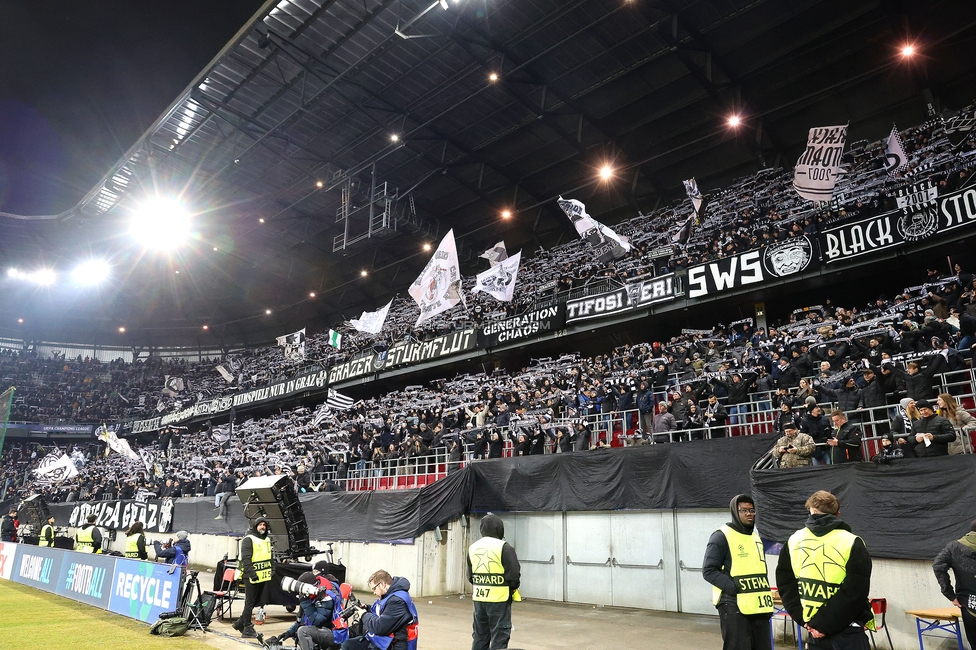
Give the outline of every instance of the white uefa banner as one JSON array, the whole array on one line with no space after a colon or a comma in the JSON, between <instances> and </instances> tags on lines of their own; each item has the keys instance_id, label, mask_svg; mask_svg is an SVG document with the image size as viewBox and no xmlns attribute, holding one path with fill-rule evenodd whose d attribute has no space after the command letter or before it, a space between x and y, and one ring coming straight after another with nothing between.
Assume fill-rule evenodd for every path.
<instances>
[{"instance_id":1,"label":"white uefa banner","mask_svg":"<svg viewBox=\"0 0 976 650\"><path fill-rule=\"evenodd\" d=\"M455 240L452 228L441 242L419 277L413 282L408 291L420 308L420 315L415 326L419 326L423 322L454 307L461 301L460 286L461 277Z\"/></svg>"},{"instance_id":2,"label":"white uefa banner","mask_svg":"<svg viewBox=\"0 0 976 650\"><path fill-rule=\"evenodd\" d=\"M383 327L392 303L392 298L385 306L378 310L373 312L363 312L359 319L351 319L350 323L357 331L374 335L379 334Z\"/></svg>"},{"instance_id":3,"label":"white uefa banner","mask_svg":"<svg viewBox=\"0 0 976 650\"><path fill-rule=\"evenodd\" d=\"M840 165L846 141L847 125L816 127L810 129L806 149L797 162L794 174L794 188L801 197L816 202L830 201L837 179L842 173Z\"/></svg>"},{"instance_id":4,"label":"white uefa banner","mask_svg":"<svg viewBox=\"0 0 976 650\"><path fill-rule=\"evenodd\" d=\"M514 293L520 261L521 250L520 252L476 276L476 285L472 292L484 291L498 300L504 302L512 301Z\"/></svg>"}]
</instances>

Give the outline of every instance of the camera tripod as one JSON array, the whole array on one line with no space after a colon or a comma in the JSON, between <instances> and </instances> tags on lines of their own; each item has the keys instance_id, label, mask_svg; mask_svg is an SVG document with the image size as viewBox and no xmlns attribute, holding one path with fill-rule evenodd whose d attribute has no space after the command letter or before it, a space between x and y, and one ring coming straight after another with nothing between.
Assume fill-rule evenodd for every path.
<instances>
[{"instance_id":1,"label":"camera tripod","mask_svg":"<svg viewBox=\"0 0 976 650\"><path fill-rule=\"evenodd\" d=\"M205 633L209 624L209 617L205 610L206 606L203 601L201 588L198 577L199 572L188 570L178 603L177 609L187 621L190 629L198 629ZM196 597L191 603L191 598L195 590Z\"/></svg>"}]
</instances>

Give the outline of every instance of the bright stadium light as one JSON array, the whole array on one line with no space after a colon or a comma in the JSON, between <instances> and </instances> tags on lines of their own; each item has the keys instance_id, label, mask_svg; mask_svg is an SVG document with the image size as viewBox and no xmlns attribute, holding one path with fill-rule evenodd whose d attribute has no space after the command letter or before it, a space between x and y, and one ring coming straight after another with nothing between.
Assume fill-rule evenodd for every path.
<instances>
[{"instance_id":1,"label":"bright stadium light","mask_svg":"<svg viewBox=\"0 0 976 650\"><path fill-rule=\"evenodd\" d=\"M733 114L729 116L727 122L728 126L733 128L738 127L741 123L741 118L738 114Z\"/></svg>"},{"instance_id":2,"label":"bright stadium light","mask_svg":"<svg viewBox=\"0 0 976 650\"><path fill-rule=\"evenodd\" d=\"M613 167L608 164L606 164L601 167L599 174L602 180L608 180L613 177L614 171Z\"/></svg>"},{"instance_id":3,"label":"bright stadium light","mask_svg":"<svg viewBox=\"0 0 976 650\"><path fill-rule=\"evenodd\" d=\"M93 259L81 263L72 271L71 276L74 283L81 286L91 286L99 284L104 281L109 277L111 270L111 266L105 260L97 259Z\"/></svg>"},{"instance_id":4,"label":"bright stadium light","mask_svg":"<svg viewBox=\"0 0 976 650\"><path fill-rule=\"evenodd\" d=\"M8 277L16 280L20 280L32 282L41 286L49 286L55 283L57 276L56 272L51 269L40 269L30 272L25 272L15 268L10 268L8 271Z\"/></svg>"},{"instance_id":5,"label":"bright stadium light","mask_svg":"<svg viewBox=\"0 0 976 650\"><path fill-rule=\"evenodd\" d=\"M911 44L907 44L901 48L901 56L904 58L911 58L915 53L915 47Z\"/></svg>"},{"instance_id":6,"label":"bright stadium light","mask_svg":"<svg viewBox=\"0 0 976 650\"><path fill-rule=\"evenodd\" d=\"M164 251L176 248L187 238L190 232L191 222L190 215L184 206L177 200L157 198L148 201L139 206L132 218L130 231L134 238L141 243L144 247Z\"/></svg>"}]
</instances>

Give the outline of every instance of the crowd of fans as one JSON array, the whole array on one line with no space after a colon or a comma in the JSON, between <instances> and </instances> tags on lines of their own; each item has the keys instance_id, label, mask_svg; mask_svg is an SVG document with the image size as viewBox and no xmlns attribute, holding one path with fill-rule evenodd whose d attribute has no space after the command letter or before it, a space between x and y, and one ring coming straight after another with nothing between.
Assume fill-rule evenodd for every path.
<instances>
[{"instance_id":1,"label":"crowd of fans","mask_svg":"<svg viewBox=\"0 0 976 650\"><path fill-rule=\"evenodd\" d=\"M73 451L80 476L60 485L47 485L29 472L50 449L16 444L4 450L2 476L8 492L41 492L52 502L147 494L177 496L224 494L248 477L263 473L292 475L300 491L341 488L346 477L412 472L435 457L451 469L473 459L546 453L565 453L609 446L613 419L638 442L659 443L743 433L735 426L762 412L770 432L808 434L818 447L807 457L804 438L799 439L803 460L860 460L860 437L855 452L824 448L832 430L840 427L826 412L834 404L846 422L868 421L904 455L935 455L943 446L913 444L910 433L918 405L938 397L942 412L956 414L952 421L972 424L949 394L939 388L938 374L969 367L976 338L976 281L960 268L952 277L930 270L923 284L888 298L883 295L864 307L843 307L827 303L797 309L783 325L756 328L750 319L700 330L684 330L667 341L621 346L593 358L573 354L537 360L517 372L459 376L362 400L345 411L302 407L260 420L187 429L167 428L150 444L156 459L148 465L114 453L93 455L91 449ZM783 451L785 467L804 464Z\"/></svg>"},{"instance_id":2,"label":"crowd of fans","mask_svg":"<svg viewBox=\"0 0 976 650\"><path fill-rule=\"evenodd\" d=\"M13 384L19 391L12 416L13 420L92 422L150 416L182 408L197 401L262 386L303 371L343 362L360 351L410 337L420 341L486 319L509 317L524 310L545 293L580 289L596 282L621 283L647 276L685 269L694 265L806 234L815 236L824 226L893 209L897 190L924 181L940 186L940 193L952 191L967 183L976 149L966 142L954 147L944 132L941 120L935 119L901 133L911 166L893 175L883 171L885 141L851 143L842 163L847 172L838 182L832 203L823 210L800 198L792 188L791 170L770 168L737 180L722 191L707 195L703 219L693 227L689 238L675 239L693 209L688 199L627 220L613 227L630 240L634 250L615 262L603 263L588 255L585 242L578 240L523 256L515 299L502 306L484 293L470 294L475 278L464 278L468 309L457 308L414 328L418 310L412 299L395 297L383 332L379 337L358 332L348 324L330 326L343 334L341 351L329 345L328 327L305 338L305 359L286 359L280 346L238 351L218 360L196 363L152 357L126 364L121 361L104 364L92 359L42 359L30 352L0 349L0 391ZM168 375L183 379L181 391L165 391L164 377ZM221 364L230 382L216 368Z\"/></svg>"}]
</instances>

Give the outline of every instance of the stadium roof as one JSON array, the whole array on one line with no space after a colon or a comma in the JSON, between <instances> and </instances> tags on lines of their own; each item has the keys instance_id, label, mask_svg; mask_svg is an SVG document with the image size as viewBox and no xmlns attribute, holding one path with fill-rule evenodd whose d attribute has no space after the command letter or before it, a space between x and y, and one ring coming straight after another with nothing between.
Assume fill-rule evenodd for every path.
<instances>
[{"instance_id":1,"label":"stadium roof","mask_svg":"<svg viewBox=\"0 0 976 650\"><path fill-rule=\"evenodd\" d=\"M482 269L475 257L501 238L511 251L550 247L577 235L554 201L559 194L583 200L592 215L610 224L683 196L682 180L694 176L705 193L764 166L793 165L810 127L850 122L849 141L884 138L894 122L903 127L924 121L927 92L937 107L957 108L973 99L976 18L966 3L848 0L713 0L271 0L260 10L77 205L61 214L30 218L0 217L0 250L5 262L26 267L38 260L68 260L70 250L109 255L116 267L116 280L95 297L66 298L64 291L41 292L0 285L0 335L24 334L6 323L27 313L33 339L118 343L122 324L128 344L227 344L264 341L307 324L317 330L381 305L408 286L427 261L423 243L434 245L452 227L470 272ZM152 193L179 196L195 215L195 240L180 253L166 258L141 253L123 236L128 215ZM908 60L899 54L911 42L919 53ZM614 171L607 182L597 172L606 165ZM730 115L742 117L738 128L728 126Z\"/></svg>"}]
</instances>

